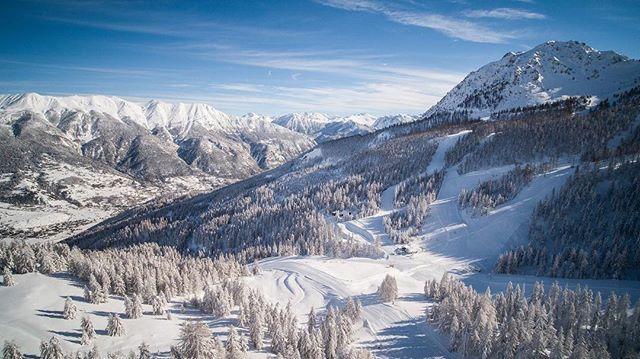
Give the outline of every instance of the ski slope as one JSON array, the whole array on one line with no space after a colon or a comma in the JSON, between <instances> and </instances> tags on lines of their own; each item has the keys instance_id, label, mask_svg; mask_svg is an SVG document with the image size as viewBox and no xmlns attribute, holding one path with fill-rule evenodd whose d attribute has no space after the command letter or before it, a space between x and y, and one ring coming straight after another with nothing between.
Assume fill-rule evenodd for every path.
<instances>
[{"instance_id":1,"label":"ski slope","mask_svg":"<svg viewBox=\"0 0 640 359\"><path fill-rule=\"evenodd\" d=\"M424 299L423 288L425 279L439 278L446 272L451 273L483 292L488 286L494 292L504 290L509 282L520 283L530 289L537 280L549 286L556 280L570 288L587 285L594 290L607 293L613 290L629 293L633 301L640 296L640 282L607 280L578 280L490 274L491 266L496 256L507 246L524 240L530 215L537 203L554 189L558 190L574 170L566 163L537 177L512 200L481 217L473 217L458 209L457 202L458 195L463 188L469 189L488 179L500 176L514 167L506 166L459 175L455 167L447 170L442 187L414 247L419 247L422 251L406 256L393 254L396 247L384 232L383 218L399 209L394 208L395 185L383 190L379 212L370 216L337 224L345 236L372 243L378 240L387 254L386 258L377 260L361 258L337 259L322 257L286 257L266 259L259 263L263 271L259 277L250 279L249 285L260 290L270 299L283 305L290 303L299 316L301 322L306 324L307 314L312 307L319 311L331 305L340 306L350 295L362 300L364 324L356 331L356 345L371 349L377 357L385 358L458 357L448 350L448 338L441 337L425 320L425 309L431 304ZM425 172L429 173L444 168L444 154L468 130L456 134L437 139L438 148ZM375 293L386 273L395 276L399 287L399 299L394 303L380 303Z\"/></svg>"},{"instance_id":2,"label":"ski slope","mask_svg":"<svg viewBox=\"0 0 640 359\"><path fill-rule=\"evenodd\" d=\"M531 288L537 280L549 285L557 280L570 288L587 285L595 291L629 293L633 302L640 297L640 282L608 280L580 280L491 274L490 269L494 259L505 247L523 240L531 212L539 200L564 183L574 169L566 164L538 176L513 199L484 216L474 217L458 209L457 198L463 188L472 188L480 182L503 174L513 168L509 165L459 175L455 167L447 170L441 190L431 208L421 233L412 245L421 250L411 255L394 255L396 245L390 243L383 226L384 217L399 209L394 208L395 185L383 190L379 212L371 216L337 224L345 236L368 242L379 241L387 255L383 259L351 258L346 259L311 256L275 257L260 261L261 274L243 279L249 287L257 289L270 301L291 306L298 316L299 325L306 325L308 311L312 308L321 313L329 306L342 306L350 295L363 303L363 320L354 327L354 341L356 346L370 349L379 358L447 358L459 356L448 351L448 338L441 335L425 321L425 310L432 304L424 299L423 288L425 279L438 279L445 273L452 273L481 292L489 286L493 293L504 290L510 281ZM146 315L139 320L123 319L127 337L113 338L104 335L108 313L124 313L123 299L112 296L107 304L93 305L82 301L82 287L72 279L61 276L47 276L34 273L16 276L17 286L0 288L0 305L11 310L0 311L0 339L16 339L26 353L37 354L40 340L56 335L60 339L65 350L89 349L78 344L80 336L80 318L83 312L90 315L98 334L96 343L102 352L121 350L125 352L134 349L143 341L167 358L167 352L178 336L180 323L186 319L201 318L223 341L230 325L236 324L236 313L218 320L194 311L181 312L178 299L169 305L174 317L171 321L161 316ZM444 168L444 153L466 132L439 138L437 151L425 171L429 173ZM382 303L376 295L377 288L387 274L393 275L398 282L399 298L393 303ZM78 319L67 321L60 317L66 296L73 297L80 312ZM250 353L249 358L264 358L270 355L263 351ZM145 313L151 309L145 305Z\"/></svg>"}]
</instances>

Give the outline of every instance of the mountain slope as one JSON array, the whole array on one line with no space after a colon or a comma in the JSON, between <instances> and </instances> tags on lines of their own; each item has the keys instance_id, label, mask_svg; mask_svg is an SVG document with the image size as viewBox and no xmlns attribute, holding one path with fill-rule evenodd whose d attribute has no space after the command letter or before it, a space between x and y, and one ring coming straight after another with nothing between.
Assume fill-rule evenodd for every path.
<instances>
[{"instance_id":1,"label":"mountain slope","mask_svg":"<svg viewBox=\"0 0 640 359\"><path fill-rule=\"evenodd\" d=\"M28 237L45 237L63 221L91 223L91 219L80 212L89 213L91 208L101 213L93 220L102 219L120 210L160 196L166 199L210 189L239 180L277 166L299 155L314 145L314 141L306 136L272 123L263 118L239 118L225 114L206 104L171 104L154 100L142 105L116 97L100 96L78 96L58 97L27 94L0 96L0 175L4 179L0 184L0 206L4 214L0 223L0 233L7 236ZM97 188L121 187L111 193Z\"/></svg>"},{"instance_id":2,"label":"mountain slope","mask_svg":"<svg viewBox=\"0 0 640 359\"><path fill-rule=\"evenodd\" d=\"M471 73L434 106L425 113L424 117L429 117L439 113L466 111L469 116L477 118L488 116L496 112L557 101L572 96L592 96L603 99L632 87L640 83L640 61L628 58L611 51L598 51L583 43L573 41L565 42L550 41L525 52L507 54L500 60L490 63Z\"/></svg>"}]
</instances>

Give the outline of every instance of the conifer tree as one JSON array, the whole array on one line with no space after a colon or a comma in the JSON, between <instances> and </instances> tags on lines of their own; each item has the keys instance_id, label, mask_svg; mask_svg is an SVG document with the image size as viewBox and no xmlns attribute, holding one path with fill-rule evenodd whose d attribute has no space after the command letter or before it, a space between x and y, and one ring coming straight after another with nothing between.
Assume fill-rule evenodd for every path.
<instances>
[{"instance_id":1,"label":"conifer tree","mask_svg":"<svg viewBox=\"0 0 640 359\"><path fill-rule=\"evenodd\" d=\"M57 338L51 337L48 342L42 341L40 345L40 359L64 359L65 355L63 351Z\"/></svg>"},{"instance_id":2,"label":"conifer tree","mask_svg":"<svg viewBox=\"0 0 640 359\"><path fill-rule=\"evenodd\" d=\"M257 350L261 350L263 346L263 322L262 315L260 311L254 310L251 319L249 323L249 331L250 341L252 348Z\"/></svg>"},{"instance_id":3,"label":"conifer tree","mask_svg":"<svg viewBox=\"0 0 640 359\"><path fill-rule=\"evenodd\" d=\"M75 319L77 315L77 308L70 297L66 297L65 304L63 310L63 317L68 320Z\"/></svg>"},{"instance_id":4,"label":"conifer tree","mask_svg":"<svg viewBox=\"0 0 640 359\"><path fill-rule=\"evenodd\" d=\"M107 325L106 330L108 335L111 336L121 336L125 334L124 326L118 314L110 314L109 316Z\"/></svg>"},{"instance_id":5,"label":"conifer tree","mask_svg":"<svg viewBox=\"0 0 640 359\"><path fill-rule=\"evenodd\" d=\"M84 316L81 321L82 336L81 343L82 345L86 345L90 343L95 337L96 335L93 324L91 320L88 316Z\"/></svg>"},{"instance_id":6,"label":"conifer tree","mask_svg":"<svg viewBox=\"0 0 640 359\"><path fill-rule=\"evenodd\" d=\"M309 312L308 317L307 329L309 333L313 332L313 331L317 326L317 318L314 311L313 307L312 307Z\"/></svg>"},{"instance_id":7,"label":"conifer tree","mask_svg":"<svg viewBox=\"0 0 640 359\"><path fill-rule=\"evenodd\" d=\"M22 353L21 353L19 348L15 341L5 341L4 343L3 350L2 355L3 353L3 359L22 359L23 357Z\"/></svg>"},{"instance_id":8,"label":"conifer tree","mask_svg":"<svg viewBox=\"0 0 640 359\"><path fill-rule=\"evenodd\" d=\"M397 283L394 277L388 274L387 274L383 281L379 287L377 292L382 301L387 302L394 302L398 295L398 290Z\"/></svg>"},{"instance_id":9,"label":"conifer tree","mask_svg":"<svg viewBox=\"0 0 640 359\"><path fill-rule=\"evenodd\" d=\"M85 358L86 359L99 359L101 358L97 345L94 344L92 348L87 354Z\"/></svg>"},{"instance_id":10,"label":"conifer tree","mask_svg":"<svg viewBox=\"0 0 640 359\"><path fill-rule=\"evenodd\" d=\"M11 272L8 267L5 267L3 271L3 286L11 286L15 285L15 281L13 276Z\"/></svg>"},{"instance_id":11,"label":"conifer tree","mask_svg":"<svg viewBox=\"0 0 640 359\"><path fill-rule=\"evenodd\" d=\"M139 352L138 359L151 359L151 354L149 345L144 342L143 342L139 345L138 350L138 354Z\"/></svg>"},{"instance_id":12,"label":"conifer tree","mask_svg":"<svg viewBox=\"0 0 640 359\"><path fill-rule=\"evenodd\" d=\"M220 353L220 345L212 338L212 334L208 327L203 322L197 321L183 323L181 330L179 340L179 350L183 358L199 359L218 358Z\"/></svg>"},{"instance_id":13,"label":"conifer tree","mask_svg":"<svg viewBox=\"0 0 640 359\"><path fill-rule=\"evenodd\" d=\"M240 338L238 333L235 327L231 326L229 330L226 346L227 355L226 358L229 359L241 359L246 357L242 347Z\"/></svg>"}]
</instances>

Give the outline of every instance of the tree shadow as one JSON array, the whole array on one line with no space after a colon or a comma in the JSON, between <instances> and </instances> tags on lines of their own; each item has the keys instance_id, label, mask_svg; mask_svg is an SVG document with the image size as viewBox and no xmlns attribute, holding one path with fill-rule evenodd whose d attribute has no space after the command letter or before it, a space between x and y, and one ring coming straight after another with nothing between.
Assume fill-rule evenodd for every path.
<instances>
[{"instance_id":1,"label":"tree shadow","mask_svg":"<svg viewBox=\"0 0 640 359\"><path fill-rule=\"evenodd\" d=\"M424 302L428 301L424 294L420 293L411 293L411 294L400 297L397 299L398 301L417 302Z\"/></svg>"},{"instance_id":2,"label":"tree shadow","mask_svg":"<svg viewBox=\"0 0 640 359\"><path fill-rule=\"evenodd\" d=\"M76 277L72 276L70 273L66 272L59 272L55 273L48 275L53 278L62 279L68 281L72 285L76 287L84 287L85 283Z\"/></svg>"},{"instance_id":3,"label":"tree shadow","mask_svg":"<svg viewBox=\"0 0 640 359\"><path fill-rule=\"evenodd\" d=\"M50 333L55 334L63 338L67 341L73 343L77 344L81 344L81 340L78 340L82 337L82 333L78 330L72 331L63 331L49 330Z\"/></svg>"},{"instance_id":4,"label":"tree shadow","mask_svg":"<svg viewBox=\"0 0 640 359\"><path fill-rule=\"evenodd\" d=\"M92 311L91 314L102 317L107 317L112 314L115 314L113 313L115 312L106 311L94 310L96 311ZM116 314L121 314L123 313L114 313Z\"/></svg>"},{"instance_id":5,"label":"tree shadow","mask_svg":"<svg viewBox=\"0 0 640 359\"><path fill-rule=\"evenodd\" d=\"M75 295L68 295L70 296L61 295L60 298L67 299L65 298L70 298L72 301L77 302L81 302L88 303L90 302L86 301L84 297Z\"/></svg>"},{"instance_id":6,"label":"tree shadow","mask_svg":"<svg viewBox=\"0 0 640 359\"><path fill-rule=\"evenodd\" d=\"M377 293L371 293L367 294L362 294L354 297L354 299L358 299L361 302L362 306L366 306L378 304L382 302L380 298Z\"/></svg>"},{"instance_id":7,"label":"tree shadow","mask_svg":"<svg viewBox=\"0 0 640 359\"><path fill-rule=\"evenodd\" d=\"M37 315L42 317L46 317L56 319L63 319L64 317L62 311L56 311L39 309L37 310L38 314Z\"/></svg>"},{"instance_id":8,"label":"tree shadow","mask_svg":"<svg viewBox=\"0 0 640 359\"><path fill-rule=\"evenodd\" d=\"M363 343L366 347L370 348L373 352L383 354L388 358L400 358L404 359L415 358L440 357L445 356L449 353L436 332L425 323L424 318L416 318L414 319L397 322L392 326L377 333L377 336L382 338L372 340Z\"/></svg>"}]
</instances>

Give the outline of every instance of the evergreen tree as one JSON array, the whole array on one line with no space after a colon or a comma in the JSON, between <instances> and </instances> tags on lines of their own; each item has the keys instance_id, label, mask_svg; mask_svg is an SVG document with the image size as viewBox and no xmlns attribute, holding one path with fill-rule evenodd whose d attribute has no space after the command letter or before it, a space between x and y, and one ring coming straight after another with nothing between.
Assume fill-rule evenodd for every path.
<instances>
[{"instance_id":1,"label":"evergreen tree","mask_svg":"<svg viewBox=\"0 0 640 359\"><path fill-rule=\"evenodd\" d=\"M66 297L65 304L63 310L63 317L68 320L75 319L77 315L77 309L75 305L70 297Z\"/></svg>"},{"instance_id":2,"label":"evergreen tree","mask_svg":"<svg viewBox=\"0 0 640 359\"><path fill-rule=\"evenodd\" d=\"M123 324L118 314L110 314L108 319L108 323L106 329L108 335L111 336L121 336L125 334L125 332Z\"/></svg>"},{"instance_id":3,"label":"evergreen tree","mask_svg":"<svg viewBox=\"0 0 640 359\"><path fill-rule=\"evenodd\" d=\"M15 285L15 281L13 276L11 272L8 267L5 267L3 271L3 285L9 287L7 286L11 286Z\"/></svg>"},{"instance_id":4,"label":"evergreen tree","mask_svg":"<svg viewBox=\"0 0 640 359\"><path fill-rule=\"evenodd\" d=\"M318 321L314 311L313 307L312 307L309 312L308 317L307 329L309 333L312 333L313 331L317 326L317 321Z\"/></svg>"},{"instance_id":5,"label":"evergreen tree","mask_svg":"<svg viewBox=\"0 0 640 359\"><path fill-rule=\"evenodd\" d=\"M250 341L252 348L257 350L261 350L263 346L263 322L262 315L260 311L254 310L252 314L251 320L249 323L249 331Z\"/></svg>"},{"instance_id":6,"label":"evergreen tree","mask_svg":"<svg viewBox=\"0 0 640 359\"><path fill-rule=\"evenodd\" d=\"M23 274L33 272L36 270L36 263L35 254L32 247L23 240L18 244L18 247L14 256L14 260L15 272L19 274Z\"/></svg>"},{"instance_id":7,"label":"evergreen tree","mask_svg":"<svg viewBox=\"0 0 640 359\"><path fill-rule=\"evenodd\" d=\"M199 321L191 321L183 324L181 330L179 341L179 349L183 358L198 359L219 358L219 346L213 338L210 330L205 324Z\"/></svg>"},{"instance_id":8,"label":"evergreen tree","mask_svg":"<svg viewBox=\"0 0 640 359\"><path fill-rule=\"evenodd\" d=\"M93 324L89 317L88 316L84 316L81 321L82 336L81 343L82 345L86 345L90 343L92 339L94 339L96 335Z\"/></svg>"},{"instance_id":9,"label":"evergreen tree","mask_svg":"<svg viewBox=\"0 0 640 359\"><path fill-rule=\"evenodd\" d=\"M143 342L139 345L138 350L138 359L151 359L151 354L149 345L144 342Z\"/></svg>"},{"instance_id":10,"label":"evergreen tree","mask_svg":"<svg viewBox=\"0 0 640 359\"><path fill-rule=\"evenodd\" d=\"M87 354L85 357L85 359L99 359L101 358L97 345L94 344L92 348Z\"/></svg>"},{"instance_id":11,"label":"evergreen tree","mask_svg":"<svg viewBox=\"0 0 640 359\"><path fill-rule=\"evenodd\" d=\"M143 313L142 306L142 300L138 294L134 294L131 300L125 299L125 311L127 315L130 319L136 319L142 317Z\"/></svg>"},{"instance_id":12,"label":"evergreen tree","mask_svg":"<svg viewBox=\"0 0 640 359\"><path fill-rule=\"evenodd\" d=\"M398 295L398 289L396 279L388 273L379 287L377 292L382 301L387 302L394 302Z\"/></svg>"},{"instance_id":13,"label":"evergreen tree","mask_svg":"<svg viewBox=\"0 0 640 359\"><path fill-rule=\"evenodd\" d=\"M65 355L63 352L59 342L57 338L51 337L48 342L42 341L40 345L40 359L64 359Z\"/></svg>"},{"instance_id":14,"label":"evergreen tree","mask_svg":"<svg viewBox=\"0 0 640 359\"><path fill-rule=\"evenodd\" d=\"M4 342L3 351L3 359L21 359L24 357L23 356L17 344L13 341L6 341Z\"/></svg>"},{"instance_id":15,"label":"evergreen tree","mask_svg":"<svg viewBox=\"0 0 640 359\"><path fill-rule=\"evenodd\" d=\"M234 326L231 326L229 330L226 346L227 355L226 359L241 359L247 357L243 351L238 332Z\"/></svg>"}]
</instances>

